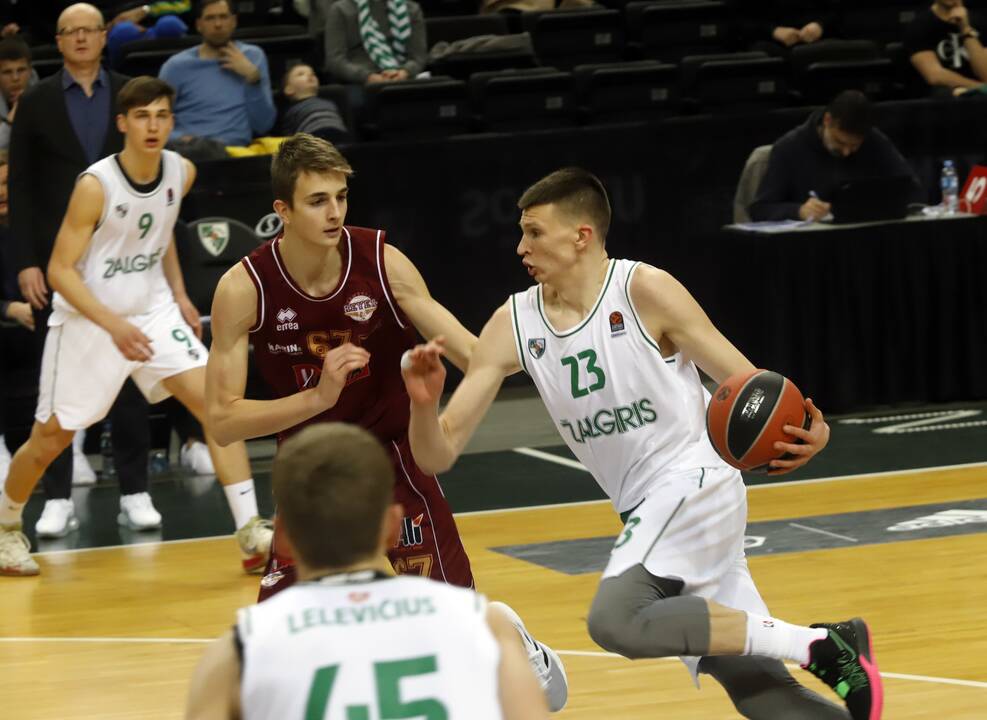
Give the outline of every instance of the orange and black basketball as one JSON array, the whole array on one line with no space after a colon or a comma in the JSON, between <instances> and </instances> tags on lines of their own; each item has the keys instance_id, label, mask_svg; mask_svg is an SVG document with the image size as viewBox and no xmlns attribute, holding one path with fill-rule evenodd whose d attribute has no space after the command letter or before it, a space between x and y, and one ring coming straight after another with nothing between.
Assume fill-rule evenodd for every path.
<instances>
[{"instance_id":1,"label":"orange and black basketball","mask_svg":"<svg viewBox=\"0 0 987 720\"><path fill-rule=\"evenodd\" d=\"M707 432L716 451L730 465L747 472L767 472L770 461L786 455L773 447L775 442L795 443L800 441L782 430L786 424L808 429L810 421L801 392L789 379L775 372L760 369L752 372L735 375L725 380L714 392L707 410Z\"/></svg>"}]
</instances>

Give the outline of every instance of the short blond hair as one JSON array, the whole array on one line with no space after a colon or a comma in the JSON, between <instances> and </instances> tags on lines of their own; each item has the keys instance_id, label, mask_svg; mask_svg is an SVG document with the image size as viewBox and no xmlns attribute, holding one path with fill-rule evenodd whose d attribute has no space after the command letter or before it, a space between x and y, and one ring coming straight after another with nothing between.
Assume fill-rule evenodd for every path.
<instances>
[{"instance_id":1,"label":"short blond hair","mask_svg":"<svg viewBox=\"0 0 987 720\"><path fill-rule=\"evenodd\" d=\"M298 133L285 140L273 157L271 168L272 187L274 198L282 201L292 208L293 194L300 174L307 172L321 174L337 172L349 178L353 173L353 169L345 158L336 147L327 141L307 133Z\"/></svg>"}]
</instances>

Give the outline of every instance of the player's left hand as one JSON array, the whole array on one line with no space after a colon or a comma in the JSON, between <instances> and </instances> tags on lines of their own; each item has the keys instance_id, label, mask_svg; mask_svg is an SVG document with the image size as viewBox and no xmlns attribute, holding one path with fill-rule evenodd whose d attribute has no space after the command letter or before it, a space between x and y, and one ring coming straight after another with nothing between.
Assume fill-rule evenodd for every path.
<instances>
[{"instance_id":1,"label":"player's left hand","mask_svg":"<svg viewBox=\"0 0 987 720\"><path fill-rule=\"evenodd\" d=\"M220 60L220 64L222 68L232 71L240 75L248 82L252 84L257 83L260 78L260 71L246 56L238 46L231 42L218 51Z\"/></svg>"},{"instance_id":2,"label":"player's left hand","mask_svg":"<svg viewBox=\"0 0 987 720\"><path fill-rule=\"evenodd\" d=\"M406 352L401 361L401 371L408 394L413 402L420 405L437 404L441 396L446 375L446 371L441 359L444 352L444 337L438 336L426 344L417 346Z\"/></svg>"},{"instance_id":3,"label":"player's left hand","mask_svg":"<svg viewBox=\"0 0 987 720\"><path fill-rule=\"evenodd\" d=\"M185 321L193 331L198 339L202 340L202 328L201 317L197 309L187 296L175 299L182 316Z\"/></svg>"},{"instance_id":4,"label":"player's left hand","mask_svg":"<svg viewBox=\"0 0 987 720\"><path fill-rule=\"evenodd\" d=\"M810 397L805 400L805 406L811 418L811 423L808 430L791 425L784 426L784 431L802 441L798 444L792 443L776 442L773 447L778 451L787 453L794 456L789 459L777 459L770 462L769 475L784 474L804 465L827 445L830 437L830 429L821 412L814 404Z\"/></svg>"}]
</instances>

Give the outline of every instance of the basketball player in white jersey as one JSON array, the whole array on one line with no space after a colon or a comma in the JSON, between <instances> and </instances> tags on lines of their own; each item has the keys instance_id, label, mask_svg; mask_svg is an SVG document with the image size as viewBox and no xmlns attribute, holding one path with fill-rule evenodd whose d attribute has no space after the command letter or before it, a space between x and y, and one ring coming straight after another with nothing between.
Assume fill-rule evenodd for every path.
<instances>
[{"instance_id":1,"label":"basketball player in white jersey","mask_svg":"<svg viewBox=\"0 0 987 720\"><path fill-rule=\"evenodd\" d=\"M235 626L206 650L192 679L186 716L189 720L312 718L423 718L429 720L532 720L549 718L547 704L514 626L498 605L473 591L413 575L394 576L384 553L398 540L404 509L394 502L394 473L389 455L370 433L354 425L325 423L309 426L283 443L273 464L272 483L280 520L297 565L299 582L263 602L239 610Z\"/></svg>"},{"instance_id":2,"label":"basketball player in white jersey","mask_svg":"<svg viewBox=\"0 0 987 720\"><path fill-rule=\"evenodd\" d=\"M631 658L681 656L693 673L709 673L725 687L740 713L749 718L845 718L877 720L882 712L882 687L865 622L859 620L801 628L771 617L750 576L743 548L747 512L745 488L740 474L717 457L705 433L704 413L709 397L701 383L697 365L717 382L755 367L719 333L690 294L669 274L643 263L608 258L604 244L611 213L605 189L595 176L573 167L552 173L528 189L520 199L522 237L517 251L536 285L515 295L494 313L482 332L467 373L439 419L437 409L444 379L441 343L433 341L406 354L401 363L412 403L410 438L416 461L427 472L443 472L452 465L490 406L505 377L521 369L530 375L567 445L594 476L625 521L587 618L590 635L603 647ZM804 464L828 443L829 430L820 411L807 399L811 428L785 427L801 444L777 443L776 448L795 457L771 462L772 472L785 472ZM848 708L839 707L799 685L783 666L782 660L796 661L834 688Z\"/></svg>"},{"instance_id":3,"label":"basketball player in white jersey","mask_svg":"<svg viewBox=\"0 0 987 720\"><path fill-rule=\"evenodd\" d=\"M199 316L186 294L172 234L181 201L196 178L194 165L163 147L173 126L173 88L156 78L140 77L127 82L118 95L118 127L125 136L124 151L93 164L78 178L48 268L49 283L56 291L42 363L38 404L31 436L13 458L0 500L0 575L34 575L40 572L21 529L23 507L46 467L72 440L74 433L103 418L129 375L152 404L173 395L203 422L207 352L201 342ZM270 544L271 526L259 518L245 445L241 442L222 448L212 441L207 425L206 435L213 461L236 521L245 571L262 571ZM121 496L122 510L128 496Z\"/></svg>"}]
</instances>

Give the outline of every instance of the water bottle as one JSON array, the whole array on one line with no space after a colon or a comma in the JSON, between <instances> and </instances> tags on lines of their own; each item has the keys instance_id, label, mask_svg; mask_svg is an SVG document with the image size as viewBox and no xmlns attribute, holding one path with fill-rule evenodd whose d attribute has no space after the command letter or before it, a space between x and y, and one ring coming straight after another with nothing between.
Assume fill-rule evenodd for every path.
<instances>
[{"instance_id":1,"label":"water bottle","mask_svg":"<svg viewBox=\"0 0 987 720\"><path fill-rule=\"evenodd\" d=\"M105 479L114 477L116 473L113 458L113 453L111 435L111 422L107 420L104 424L100 437L100 453L102 460L102 464L101 477Z\"/></svg>"},{"instance_id":2,"label":"water bottle","mask_svg":"<svg viewBox=\"0 0 987 720\"><path fill-rule=\"evenodd\" d=\"M957 173L952 160L944 160L940 181L942 199L941 204L943 214L952 215L957 212L958 204L958 193L959 189Z\"/></svg>"}]
</instances>

